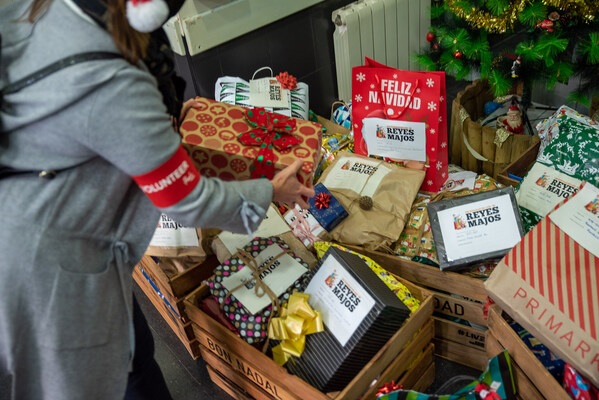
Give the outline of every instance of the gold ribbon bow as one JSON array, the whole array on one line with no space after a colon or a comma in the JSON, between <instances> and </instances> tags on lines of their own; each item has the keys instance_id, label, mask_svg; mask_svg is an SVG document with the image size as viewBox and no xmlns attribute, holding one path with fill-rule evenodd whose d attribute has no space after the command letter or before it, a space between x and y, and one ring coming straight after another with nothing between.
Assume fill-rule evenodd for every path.
<instances>
[{"instance_id":1,"label":"gold ribbon bow","mask_svg":"<svg viewBox=\"0 0 599 400\"><path fill-rule=\"evenodd\" d=\"M292 356L299 357L302 353L305 347L305 335L324 331L324 326L320 312L315 310L308 304L309 294L298 292L294 292L290 297L286 305L281 308L280 316L271 319L268 328L268 335L269 339L275 339L281 342L272 349L274 361L280 365L284 365Z\"/></svg>"}]
</instances>

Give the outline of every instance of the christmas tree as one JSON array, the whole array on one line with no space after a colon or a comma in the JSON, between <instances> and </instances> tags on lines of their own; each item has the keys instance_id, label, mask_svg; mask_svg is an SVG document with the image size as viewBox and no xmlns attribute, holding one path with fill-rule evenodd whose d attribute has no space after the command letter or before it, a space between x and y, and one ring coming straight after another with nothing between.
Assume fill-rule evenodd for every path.
<instances>
[{"instance_id":1,"label":"christmas tree","mask_svg":"<svg viewBox=\"0 0 599 400\"><path fill-rule=\"evenodd\" d=\"M506 95L516 87L523 87L523 103L530 104L530 95L533 83L542 82L548 90L552 90L558 82L567 84L570 79L580 79L580 87L569 95L568 101L579 102L588 106L593 95L599 94L599 0L433 0L431 7L431 27L427 37L430 47L415 57L425 70L442 70L459 80L469 79L473 72L489 82L497 97Z\"/></svg>"}]
</instances>

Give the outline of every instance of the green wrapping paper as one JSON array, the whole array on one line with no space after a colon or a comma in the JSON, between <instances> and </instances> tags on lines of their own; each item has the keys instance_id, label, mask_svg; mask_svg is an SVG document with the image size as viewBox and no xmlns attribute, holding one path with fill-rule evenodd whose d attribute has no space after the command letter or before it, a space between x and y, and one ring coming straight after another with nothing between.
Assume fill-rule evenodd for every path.
<instances>
[{"instance_id":1,"label":"green wrapping paper","mask_svg":"<svg viewBox=\"0 0 599 400\"><path fill-rule=\"evenodd\" d=\"M579 181L585 180L596 186L599 184L599 125L594 121L582 116L568 107L562 106L553 116L538 125L539 132L543 139L541 148L536 162L531 171L546 168L550 175L561 174L575 179L561 179L568 187L568 192ZM532 201L528 207L520 206L520 212L524 230L528 232L541 220L546 213L535 207ZM526 195L524 182L528 179L534 179L537 186L541 184L540 176L529 177L530 172L516 190L517 200ZM555 204L564 198L562 195ZM565 197L569 194L565 193Z\"/></svg>"},{"instance_id":2,"label":"green wrapping paper","mask_svg":"<svg viewBox=\"0 0 599 400\"><path fill-rule=\"evenodd\" d=\"M398 389L385 393L388 390L386 386L379 389L377 400L478 400L482 399L489 400L508 400L515 399L516 389L514 378L514 374L509 355L507 351L506 350L489 360L486 370L482 373L478 379L465 386L452 394L444 395L426 394L410 390Z\"/></svg>"}]
</instances>

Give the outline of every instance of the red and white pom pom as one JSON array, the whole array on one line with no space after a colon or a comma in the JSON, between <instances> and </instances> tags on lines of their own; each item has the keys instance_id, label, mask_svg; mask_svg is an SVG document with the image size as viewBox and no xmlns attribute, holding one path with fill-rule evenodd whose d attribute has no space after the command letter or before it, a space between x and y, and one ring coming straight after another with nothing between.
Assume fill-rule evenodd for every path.
<instances>
[{"instance_id":1,"label":"red and white pom pom","mask_svg":"<svg viewBox=\"0 0 599 400\"><path fill-rule=\"evenodd\" d=\"M131 27L140 32L151 32L161 27L166 21L169 15L169 7L165 0L127 0L127 18Z\"/></svg>"}]
</instances>

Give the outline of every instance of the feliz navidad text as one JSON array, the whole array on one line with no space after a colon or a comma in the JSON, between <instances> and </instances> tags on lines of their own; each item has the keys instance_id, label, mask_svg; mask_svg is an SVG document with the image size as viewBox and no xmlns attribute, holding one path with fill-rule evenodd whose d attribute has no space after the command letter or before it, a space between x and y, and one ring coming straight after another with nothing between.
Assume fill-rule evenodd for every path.
<instances>
[{"instance_id":1,"label":"feliz navidad text","mask_svg":"<svg viewBox=\"0 0 599 400\"><path fill-rule=\"evenodd\" d=\"M395 80L381 79L379 90L370 90L368 93L368 102L378 104L382 103L388 106L401 107L405 107L416 110L421 109L422 103L420 98L414 96L414 84L410 82L400 81Z\"/></svg>"}]
</instances>

